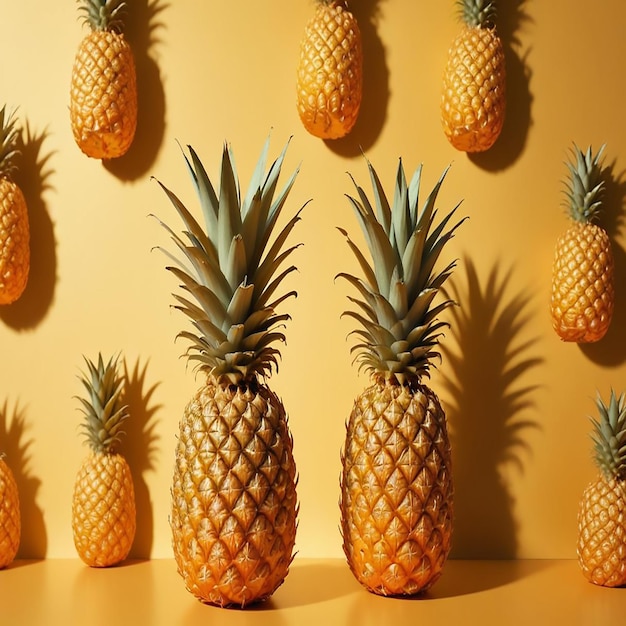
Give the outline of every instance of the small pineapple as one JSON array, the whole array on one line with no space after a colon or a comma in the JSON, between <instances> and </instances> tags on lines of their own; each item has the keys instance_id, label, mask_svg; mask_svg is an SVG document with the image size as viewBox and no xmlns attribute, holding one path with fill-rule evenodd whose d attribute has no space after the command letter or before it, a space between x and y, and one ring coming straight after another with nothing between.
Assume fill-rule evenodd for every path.
<instances>
[{"instance_id":1,"label":"small pineapple","mask_svg":"<svg viewBox=\"0 0 626 626\"><path fill-rule=\"evenodd\" d=\"M579 564L585 577L594 584L611 587L626 585L626 401L623 393L618 397L612 389L608 406L604 403L599 395L596 401L600 420L592 419L595 463L599 471L597 477L585 490L579 507L578 520L578 540L577 551Z\"/></svg>"},{"instance_id":2,"label":"small pineapple","mask_svg":"<svg viewBox=\"0 0 626 626\"><path fill-rule=\"evenodd\" d=\"M108 567L119 563L127 557L134 539L136 528L136 508L133 481L129 465L126 460L116 449L122 435L124 423L128 416L127 408L121 401L123 382L117 371L118 357L112 357L106 364L100 354L96 364L85 357L88 372L80 378L88 397L77 397L82 405L84 421L81 425L91 451L80 467L75 483L72 510L72 524L75 547L81 559L88 565L94 567Z\"/></svg>"},{"instance_id":3,"label":"small pineapple","mask_svg":"<svg viewBox=\"0 0 626 626\"><path fill-rule=\"evenodd\" d=\"M452 302L446 298L436 303L436 296L454 268L455 261L438 271L434 269L439 255L462 221L449 225L458 205L434 227L434 207L446 170L419 210L419 192L422 166L418 168L408 186L401 160L396 177L395 194L391 208L374 167L367 162L373 190L373 205L362 188L355 184L359 198L348 196L362 228L373 264L341 228L364 274L364 279L340 273L357 291L359 298L349 298L355 307L345 313L359 325L353 333L358 339L352 350L361 366L371 374L371 384L356 400L347 424L341 483L341 523L344 551L355 578L373 594L397 596L413 595L430 587L440 577L451 546L453 518L453 490L450 447L445 414L435 392L424 383L433 359L439 356L437 348L444 323L437 318Z\"/></svg>"},{"instance_id":4,"label":"small pineapple","mask_svg":"<svg viewBox=\"0 0 626 626\"><path fill-rule=\"evenodd\" d=\"M614 260L610 238L605 230L595 222L601 209L605 182L602 177L601 158L605 145L594 156L590 145L584 153L574 144L572 161L566 163L570 174L565 181L566 207L571 223L569 227L557 240L552 275L551 302L551 314L553 328L562 340L579 343L596 342L603 338L610 325L614 308Z\"/></svg>"},{"instance_id":5,"label":"small pineapple","mask_svg":"<svg viewBox=\"0 0 626 626\"><path fill-rule=\"evenodd\" d=\"M0 569L7 567L14 560L17 553L20 541L21 531L20 510L18 488L12 472L4 459L4 455L0 453Z\"/></svg>"},{"instance_id":6,"label":"small pineapple","mask_svg":"<svg viewBox=\"0 0 626 626\"><path fill-rule=\"evenodd\" d=\"M463 26L450 48L444 73L441 103L441 119L444 132L449 141L456 149L466 152L480 152L488 150L500 135L504 122L506 103L506 76L505 59L502 42L496 31L496 0L456 0Z\"/></svg>"},{"instance_id":7,"label":"small pineapple","mask_svg":"<svg viewBox=\"0 0 626 626\"><path fill-rule=\"evenodd\" d=\"M187 357L207 379L187 405L180 422L172 489L171 526L176 563L187 589L201 601L220 606L245 606L269 597L284 581L293 557L297 516L296 471L285 407L265 383L281 354L275 345L286 339L280 329L290 316L276 313L277 306L297 292L275 295L281 283L296 267L280 268L296 246L283 249L288 236L299 219L299 211L274 237L273 232L298 170L275 196L286 147L265 174L269 138L253 175L247 195L242 199L230 146L224 145L219 190L217 194L198 156L191 146L185 159L197 193L206 225L204 230L178 198L160 183L184 223L182 238L164 224L180 254L181 260L166 252L172 263L168 268L181 283L182 294L175 294L176 308L186 315L196 329L179 333L190 342Z\"/></svg>"},{"instance_id":8,"label":"small pineapple","mask_svg":"<svg viewBox=\"0 0 626 626\"><path fill-rule=\"evenodd\" d=\"M358 117L362 96L363 57L361 35L356 18L350 11L345 0L316 0L317 6L315 14L308 22L300 47L300 54L297 75L297 107L300 118L306 130L314 136L324 139L336 139L347 135L352 129Z\"/></svg>"},{"instance_id":9,"label":"small pineapple","mask_svg":"<svg viewBox=\"0 0 626 626\"><path fill-rule=\"evenodd\" d=\"M98 159L111 159L124 155L132 144L137 124L137 93L135 64L132 51L122 32L123 25L122 16L127 4L124 0L78 0L84 21L90 29L90 33L83 39L76 54L71 79L70 102L70 116L74 139L83 153L90 157Z\"/></svg>"},{"instance_id":10,"label":"small pineapple","mask_svg":"<svg viewBox=\"0 0 626 626\"><path fill-rule=\"evenodd\" d=\"M19 133L15 125L15 115L7 112L5 105L0 111L0 304L12 304L21 296L27 286L30 266L30 236L28 210L23 193L11 178L12 173L16 166L15 159L18 154L17 142Z\"/></svg>"}]
</instances>

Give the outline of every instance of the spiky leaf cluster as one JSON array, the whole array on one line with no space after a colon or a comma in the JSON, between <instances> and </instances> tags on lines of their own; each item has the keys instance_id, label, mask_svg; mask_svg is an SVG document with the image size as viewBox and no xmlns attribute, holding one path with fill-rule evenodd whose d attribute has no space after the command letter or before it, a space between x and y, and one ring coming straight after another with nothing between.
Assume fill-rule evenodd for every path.
<instances>
[{"instance_id":1,"label":"spiky leaf cluster","mask_svg":"<svg viewBox=\"0 0 626 626\"><path fill-rule=\"evenodd\" d=\"M118 356L113 356L105 363L100 353L96 363L83 356L88 370L82 373L80 379L86 391L86 397L76 396L81 404L81 409L85 419L81 426L86 441L94 452L113 453L123 433L123 425L129 414L127 406L122 404L121 397L123 389L123 380L118 374Z\"/></svg>"},{"instance_id":2,"label":"spiky leaf cluster","mask_svg":"<svg viewBox=\"0 0 626 626\"><path fill-rule=\"evenodd\" d=\"M457 0L457 8L462 22L471 27L494 28L496 19L496 4L495 0Z\"/></svg>"},{"instance_id":3,"label":"spiky leaf cluster","mask_svg":"<svg viewBox=\"0 0 626 626\"><path fill-rule=\"evenodd\" d=\"M9 177L15 168L15 159L19 152L17 145L18 136L19 132L16 126L16 121L15 112L8 112L5 104L0 111L0 177Z\"/></svg>"},{"instance_id":4,"label":"spiky leaf cluster","mask_svg":"<svg viewBox=\"0 0 626 626\"><path fill-rule=\"evenodd\" d=\"M597 218L602 204L602 198L605 188L605 181L603 180L601 159L605 146L603 144L594 157L591 145L584 153L575 143L572 148L572 159L566 163L569 174L564 183L566 200L565 204L568 214L574 221L582 223L591 223Z\"/></svg>"},{"instance_id":5,"label":"spiky leaf cluster","mask_svg":"<svg viewBox=\"0 0 626 626\"><path fill-rule=\"evenodd\" d=\"M599 415L599 419L590 418L593 426L592 438L594 446L594 458L598 467L609 479L613 478L626 481L626 400L623 392L618 398L613 389L611 389L609 402L607 406L598 393L596 403Z\"/></svg>"},{"instance_id":6,"label":"spiky leaf cluster","mask_svg":"<svg viewBox=\"0 0 626 626\"><path fill-rule=\"evenodd\" d=\"M126 4L125 0L77 0L83 23L87 25L94 31L102 31L106 30L116 32L122 32L123 28L123 15L126 10Z\"/></svg>"},{"instance_id":7,"label":"spiky leaf cluster","mask_svg":"<svg viewBox=\"0 0 626 626\"><path fill-rule=\"evenodd\" d=\"M162 222L182 256L180 258L163 250L174 263L166 268L179 279L184 295L174 294L177 309L187 315L195 328L195 332L182 331L179 335L190 342L186 355L201 370L234 383L269 375L273 366L277 367L280 353L275 344L286 339L281 329L289 318L289 314L277 314L276 309L283 301L298 294L294 291L276 295L284 278L297 268L292 265L283 269L283 263L300 244L284 248L287 238L300 218L301 208L274 237L273 231L299 170L295 170L284 186L276 194L278 181L288 144L265 172L269 145L268 137L253 173L246 196L242 199L233 155L229 145L225 143L222 155L219 192L216 191L195 151L188 145L189 156L185 160L200 202L206 228L200 225L175 194L159 182L183 221L185 227L180 236Z\"/></svg>"},{"instance_id":8,"label":"spiky leaf cluster","mask_svg":"<svg viewBox=\"0 0 626 626\"><path fill-rule=\"evenodd\" d=\"M436 214L435 203L448 169L447 167L419 210L419 199L422 165L418 167L408 185L401 159L398 164L393 201L390 205L375 169L367 160L373 194L373 203L364 190L353 180L358 197L347 195L360 223L372 260L371 264L345 231L341 229L362 270L363 279L344 273L338 274L356 288L361 298L348 298L356 307L344 312L361 326L352 332L360 339L352 348L356 361L370 374L404 383L428 374L433 359L440 356L437 348L442 329L446 324L438 319L442 311L453 303L449 298L435 305L435 297L455 267L455 260L438 272L435 266L442 250L464 219L450 225L459 203L435 225Z\"/></svg>"}]
</instances>

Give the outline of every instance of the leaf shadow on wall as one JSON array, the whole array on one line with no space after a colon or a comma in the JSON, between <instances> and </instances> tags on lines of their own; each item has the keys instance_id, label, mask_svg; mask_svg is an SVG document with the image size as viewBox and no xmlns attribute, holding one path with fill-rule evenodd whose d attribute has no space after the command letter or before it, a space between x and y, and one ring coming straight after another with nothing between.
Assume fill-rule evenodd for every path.
<instances>
[{"instance_id":1,"label":"leaf shadow on wall","mask_svg":"<svg viewBox=\"0 0 626 626\"><path fill-rule=\"evenodd\" d=\"M451 333L457 346L454 351L442 344L444 364L443 386L447 393L445 405L450 426L455 488L455 521L452 557L467 559L515 559L518 551L518 528L514 513L514 501L503 472L512 465L523 473L522 451L531 452L523 433L540 425L529 416L534 407L532 396L539 386L525 382L535 369L544 362L536 353L536 339L526 339L525 327L532 315L528 312L529 298L523 291L509 298L505 295L511 280L511 269L501 277L497 263L483 285L471 260L465 258L466 286L463 292L452 278L448 295L459 304L451 310Z\"/></svg>"},{"instance_id":2,"label":"leaf shadow on wall","mask_svg":"<svg viewBox=\"0 0 626 626\"><path fill-rule=\"evenodd\" d=\"M147 387L147 362L141 367L138 360L131 370L124 359L124 403L128 406L129 416L125 423L126 436L123 440L122 451L130 466L134 483L137 515L137 530L134 542L129 555L130 559L150 559L154 533L152 504L145 477L146 472L155 471L158 437L155 431L158 423L155 417L161 406L152 402L154 393L160 383Z\"/></svg>"},{"instance_id":3,"label":"leaf shadow on wall","mask_svg":"<svg viewBox=\"0 0 626 626\"><path fill-rule=\"evenodd\" d=\"M138 101L137 126L134 139L126 154L118 158L102 161L103 166L112 174L122 181L135 181L149 171L156 159L164 138L166 107L165 92L158 65L152 54L152 50L160 41L155 34L158 29L164 26L163 22L157 20L161 13L170 6L159 0L136 0L130 4L126 21L125 35L133 51L136 66Z\"/></svg>"},{"instance_id":4,"label":"leaf shadow on wall","mask_svg":"<svg viewBox=\"0 0 626 626\"><path fill-rule=\"evenodd\" d=\"M524 6L528 0L509 0L511 1L498 3L497 29L503 43L506 67L506 108L504 124L500 135L492 147L485 152L468 153L469 159L479 167L488 171L500 171L510 166L522 155L532 122L532 97L530 86L532 75L528 61L529 49L522 53L518 52L521 44L516 34L524 23L531 22L532 18L526 12Z\"/></svg>"},{"instance_id":5,"label":"leaf shadow on wall","mask_svg":"<svg viewBox=\"0 0 626 626\"><path fill-rule=\"evenodd\" d=\"M36 501L41 482L37 477L33 475L30 467L32 439L25 440L27 428L25 411L16 404L14 408L10 409L7 400L0 408L0 451L6 454L5 460L14 475L17 484L20 504L21 522L21 537L19 549L17 555L17 559L44 559L47 551L47 535L45 527L43 513Z\"/></svg>"},{"instance_id":6,"label":"leaf shadow on wall","mask_svg":"<svg viewBox=\"0 0 626 626\"><path fill-rule=\"evenodd\" d=\"M15 182L23 192L27 205L30 230L30 267L28 280L25 290L16 302L0 308L0 318L10 327L20 331L34 328L44 319L53 301L57 277L56 243L54 233L54 227L44 199L45 192L51 188L48 181L53 172L47 165L54 152L42 155L42 146L49 133L45 131L38 134L32 131L27 122L24 132L20 134L18 145L20 152L19 166L13 177Z\"/></svg>"},{"instance_id":7,"label":"leaf shadow on wall","mask_svg":"<svg viewBox=\"0 0 626 626\"><path fill-rule=\"evenodd\" d=\"M619 174L614 173L615 163L603 169L602 177L605 182L605 193L603 201L603 211L600 216L599 224L606 230L611 240L614 262L615 300L613 318L605 336L599 342L579 344L580 349L588 359L602 366L618 366L626 362L626 291L623 287L626 283L626 251L619 244L617 240L625 221L624 210L626 206L626 171Z\"/></svg>"},{"instance_id":8,"label":"leaf shadow on wall","mask_svg":"<svg viewBox=\"0 0 626 626\"><path fill-rule=\"evenodd\" d=\"M342 138L324 141L327 147L340 156L353 157L368 149L375 143L381 132L386 119L389 96L389 70L386 62L385 49L377 30L377 25L380 19L380 5L384 0L361 0L350 4L350 8L358 22L362 38L363 54L363 86L362 99L358 117L350 133Z\"/></svg>"}]
</instances>

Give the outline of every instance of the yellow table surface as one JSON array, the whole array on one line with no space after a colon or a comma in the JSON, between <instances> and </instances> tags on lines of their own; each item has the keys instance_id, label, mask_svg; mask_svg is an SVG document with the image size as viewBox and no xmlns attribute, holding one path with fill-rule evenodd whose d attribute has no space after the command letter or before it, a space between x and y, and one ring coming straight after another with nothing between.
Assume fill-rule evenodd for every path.
<instances>
[{"instance_id":1,"label":"yellow table surface","mask_svg":"<svg viewBox=\"0 0 626 626\"><path fill-rule=\"evenodd\" d=\"M375 596L359 586L342 560L296 559L285 582L267 602L245 609L225 609L204 605L187 592L172 559L131 562L111 569L90 569L77 559L52 559L40 561L17 561L0 573L0 625L5 626L99 626L258 625L282 626L316 624L328 626L347 624L360 626L413 624L444 625L500 624L507 625L609 626L626 624L626 588L611 589L595 587L584 579L575 560L492 561L448 561L443 577L429 593L412 599L394 599Z\"/></svg>"}]
</instances>

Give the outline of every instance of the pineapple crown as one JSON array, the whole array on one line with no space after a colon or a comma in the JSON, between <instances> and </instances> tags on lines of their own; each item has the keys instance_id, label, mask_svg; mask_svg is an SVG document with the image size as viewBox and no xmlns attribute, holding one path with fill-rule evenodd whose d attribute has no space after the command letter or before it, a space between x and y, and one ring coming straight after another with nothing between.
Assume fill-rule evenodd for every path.
<instances>
[{"instance_id":1,"label":"pineapple crown","mask_svg":"<svg viewBox=\"0 0 626 626\"><path fill-rule=\"evenodd\" d=\"M393 203L391 207L375 170L367 160L374 198L374 207L363 189L352 179L359 198L347 195L361 226L372 260L372 265L343 228L339 228L353 252L364 275L364 279L345 273L340 273L360 294L360 298L347 297L356 306L342 314L354 319L361 327L351 332L359 338L351 350L362 369L378 378L396 381L401 384L411 383L428 374L432 360L440 355L437 350L442 328L449 324L438 320L440 313L454 302L448 299L434 305L435 297L457 263L453 261L440 271L433 270L441 252L465 218L449 226L450 221L458 208L458 204L434 226L436 214L435 204L438 193L449 168L445 170L419 211L419 196L422 166L418 166L408 186L401 159L398 165Z\"/></svg>"},{"instance_id":2,"label":"pineapple crown","mask_svg":"<svg viewBox=\"0 0 626 626\"><path fill-rule=\"evenodd\" d=\"M6 109L6 104L0 110L0 177L9 177L16 168L15 159L19 153L17 143L19 132L15 125L16 123L15 111L9 113Z\"/></svg>"},{"instance_id":3,"label":"pineapple crown","mask_svg":"<svg viewBox=\"0 0 626 626\"><path fill-rule=\"evenodd\" d=\"M496 4L495 0L457 0L458 11L461 19L467 26L485 28L494 28L496 17Z\"/></svg>"},{"instance_id":4,"label":"pineapple crown","mask_svg":"<svg viewBox=\"0 0 626 626\"><path fill-rule=\"evenodd\" d=\"M123 29L123 15L126 10L126 4L125 0L76 0L80 5L78 10L81 12L83 23L88 25L94 31L108 31L121 32Z\"/></svg>"},{"instance_id":5,"label":"pineapple crown","mask_svg":"<svg viewBox=\"0 0 626 626\"><path fill-rule=\"evenodd\" d=\"M598 217L602 202L602 198L605 188L605 181L603 180L601 158L605 147L605 143L594 156L590 145L584 153L574 143L572 149L572 159L566 162L569 175L564 181L566 200L565 204L568 214L574 221L582 223L591 223Z\"/></svg>"},{"instance_id":6,"label":"pineapple crown","mask_svg":"<svg viewBox=\"0 0 626 626\"><path fill-rule=\"evenodd\" d=\"M76 396L82 405L81 409L85 419L81 426L86 441L94 452L113 453L123 433L123 425L128 416L127 405L122 405L121 398L123 387L123 382L117 371L118 357L112 357L105 363L100 353L96 364L84 356L87 367L87 372L82 374L80 379L87 393L86 397Z\"/></svg>"},{"instance_id":7,"label":"pineapple crown","mask_svg":"<svg viewBox=\"0 0 626 626\"><path fill-rule=\"evenodd\" d=\"M609 479L613 478L626 481L626 401L623 392L618 398L613 389L611 389L608 407L603 401L598 393L596 403L599 415L599 419L590 418L593 425L592 437L594 449L594 458L598 467Z\"/></svg>"},{"instance_id":8,"label":"pineapple crown","mask_svg":"<svg viewBox=\"0 0 626 626\"><path fill-rule=\"evenodd\" d=\"M298 294L294 291L275 295L284 278L297 269L292 265L282 270L283 263L300 244L284 248L287 238L300 218L301 208L276 235L271 235L300 168L295 170L280 192L275 192L288 144L265 172L269 145L268 137L254 171L246 196L242 199L232 151L228 143L223 147L219 193L215 190L196 152L188 145L189 156L185 160L199 199L205 225L204 230L175 194L158 181L183 221L185 228L180 236L162 222L183 257L179 258L163 250L173 264L165 268L176 276L185 295L175 294L176 308L188 316L196 332L183 331L178 335L191 342L185 355L200 370L230 384L246 383L259 376L269 376L274 365L277 369L280 353L274 344L286 341L282 329L290 315L276 313L276 308L285 300Z\"/></svg>"}]
</instances>

